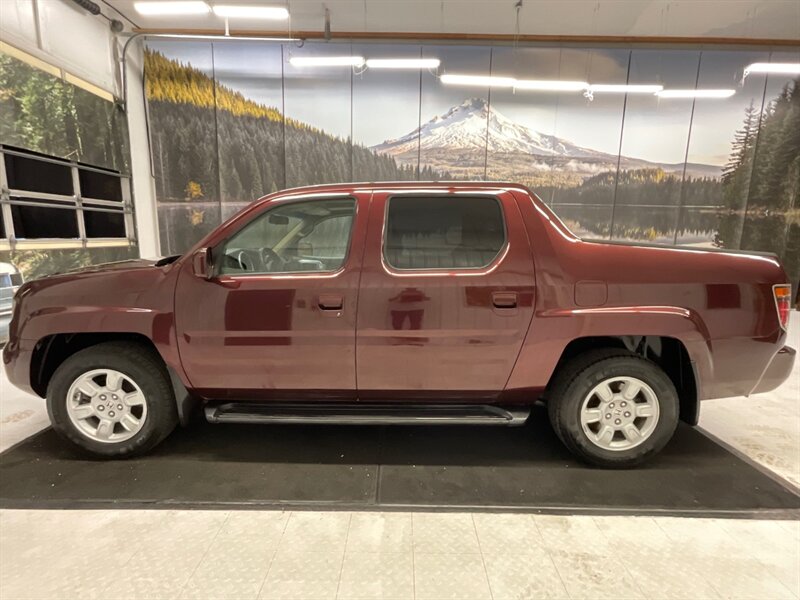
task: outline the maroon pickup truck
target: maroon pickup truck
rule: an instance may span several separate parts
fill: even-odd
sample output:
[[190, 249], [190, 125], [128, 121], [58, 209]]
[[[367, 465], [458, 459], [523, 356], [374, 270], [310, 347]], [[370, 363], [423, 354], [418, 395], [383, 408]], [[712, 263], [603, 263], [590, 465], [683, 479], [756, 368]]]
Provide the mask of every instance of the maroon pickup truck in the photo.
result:
[[680, 419], [696, 425], [700, 400], [770, 391], [789, 377], [796, 351], [784, 345], [792, 293], [785, 273], [773, 255], [587, 241], [578, 238], [527, 188], [512, 184], [415, 182], [335, 185], [289, 190], [262, 198], [229, 220], [182, 257], [122, 262], [28, 282], [19, 289], [3, 359], [11, 383], [45, 397], [53, 427], [74, 445], [106, 457], [126, 457], [148, 451], [199, 410], [212, 423], [523, 424], [535, 402], [544, 401], [557, 436], [579, 457], [598, 466], [625, 467], [641, 463], [665, 447]]

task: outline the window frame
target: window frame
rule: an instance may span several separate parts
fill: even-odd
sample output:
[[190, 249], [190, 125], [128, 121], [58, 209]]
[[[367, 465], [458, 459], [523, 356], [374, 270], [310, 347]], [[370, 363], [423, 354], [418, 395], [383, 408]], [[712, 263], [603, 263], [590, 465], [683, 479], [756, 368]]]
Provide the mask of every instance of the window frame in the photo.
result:
[[[384, 268], [388, 273], [395, 275], [407, 275], [417, 273], [431, 275], [445, 275], [453, 273], [457, 274], [461, 273], [473, 275], [479, 275], [484, 274], [492, 270], [501, 262], [508, 252], [510, 244], [508, 232], [508, 226], [505, 209], [499, 193], [485, 192], [458, 192], [431, 190], [425, 192], [395, 193], [387, 196], [385, 203], [381, 236], [381, 261]], [[448, 197], [471, 198], [484, 198], [493, 200], [498, 206], [503, 227], [504, 240], [498, 251], [488, 263], [479, 267], [451, 267], [406, 268], [393, 266], [386, 255], [389, 211], [391, 201], [396, 198], [443, 198]]]
[[[127, 175], [111, 170], [12, 147], [0, 145], [0, 212], [4, 225], [4, 236], [0, 240], [0, 250], [57, 249], [116, 247], [128, 247], [135, 244], [136, 238], [130, 184], [130, 179]], [[70, 170], [72, 187], [71, 194], [53, 194], [9, 187], [6, 169], [6, 155], [29, 160], [54, 164]], [[21, 238], [16, 236], [11, 206], [49, 208], [71, 211], [74, 215], [77, 223], [77, 237], [61, 237]], [[107, 200], [83, 196], [81, 192], [80, 178], [81, 172], [94, 172], [117, 178], [121, 189], [121, 200]], [[124, 235], [120, 237], [87, 237], [85, 224], [84, 211], [107, 212], [123, 215]]]
[[[278, 198], [266, 203], [265, 207], [255, 215], [215, 244], [211, 250], [212, 262], [211, 266], [213, 278], [237, 279], [241, 277], [254, 278], [336, 277], [347, 268], [351, 255], [353, 243], [353, 234], [359, 213], [359, 201], [355, 196], [348, 194], [342, 195], [333, 194], [329, 195], [316, 195], [309, 197], [292, 197], [284, 199]], [[332, 200], [349, 200], [353, 202], [353, 215], [348, 237], [347, 248], [341, 264], [336, 270], [292, 271], [286, 271], [270, 273], [243, 272], [239, 273], [221, 273], [222, 266], [217, 257], [219, 252], [223, 252], [229, 241], [257, 220], [264, 217], [274, 210], [292, 204], [315, 202], [326, 202]]]

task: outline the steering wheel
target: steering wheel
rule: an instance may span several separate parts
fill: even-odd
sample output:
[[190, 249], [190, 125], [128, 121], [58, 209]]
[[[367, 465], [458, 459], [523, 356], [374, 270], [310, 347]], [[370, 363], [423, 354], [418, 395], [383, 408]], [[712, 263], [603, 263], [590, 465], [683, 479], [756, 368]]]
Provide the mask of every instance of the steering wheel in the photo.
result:
[[[285, 262], [273, 249], [264, 246], [260, 251], [260, 258], [265, 272], [272, 272], [277, 270], [281, 270], [285, 264]], [[279, 269], [275, 268], [279, 266]]]
[[235, 258], [239, 266], [242, 271], [257, 271], [255, 261], [253, 257], [248, 249], [243, 249], [236, 252]]

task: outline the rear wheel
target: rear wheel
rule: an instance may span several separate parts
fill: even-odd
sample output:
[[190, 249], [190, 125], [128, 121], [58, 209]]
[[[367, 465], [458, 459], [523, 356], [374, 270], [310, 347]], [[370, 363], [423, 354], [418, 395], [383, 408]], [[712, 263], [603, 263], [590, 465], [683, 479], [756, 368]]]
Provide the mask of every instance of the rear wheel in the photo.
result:
[[679, 414], [679, 399], [673, 383], [658, 365], [636, 354], [623, 350], [606, 349], [589, 352], [574, 359], [559, 369], [548, 396], [548, 411], [551, 422], [558, 436], [571, 451], [586, 462], [602, 467], [625, 468], [640, 464], [659, 452], [671, 438], [677, 426]]
[[173, 393], [165, 367], [158, 356], [143, 345], [125, 342], [109, 342], [90, 347], [76, 353], [59, 366], [48, 385], [47, 398], [48, 413], [54, 428], [60, 435], [83, 450], [108, 458], [122, 458], [144, 453], [164, 439], [177, 425], [177, 412]]

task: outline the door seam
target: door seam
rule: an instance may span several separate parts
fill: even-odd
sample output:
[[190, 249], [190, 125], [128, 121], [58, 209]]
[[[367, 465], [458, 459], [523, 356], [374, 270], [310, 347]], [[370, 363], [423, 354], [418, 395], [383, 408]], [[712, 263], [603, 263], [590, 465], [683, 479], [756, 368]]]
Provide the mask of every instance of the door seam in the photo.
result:
[[374, 194], [374, 190], [371, 190], [367, 201], [366, 220], [366, 227], [361, 252], [361, 259], [358, 272], [355, 304], [354, 327], [354, 372], [355, 392], [356, 402], [360, 401], [359, 393], [358, 374], [358, 342], [359, 320], [359, 309], [361, 290], [361, 283], [366, 254], [367, 241], [370, 233], [370, 221]]

